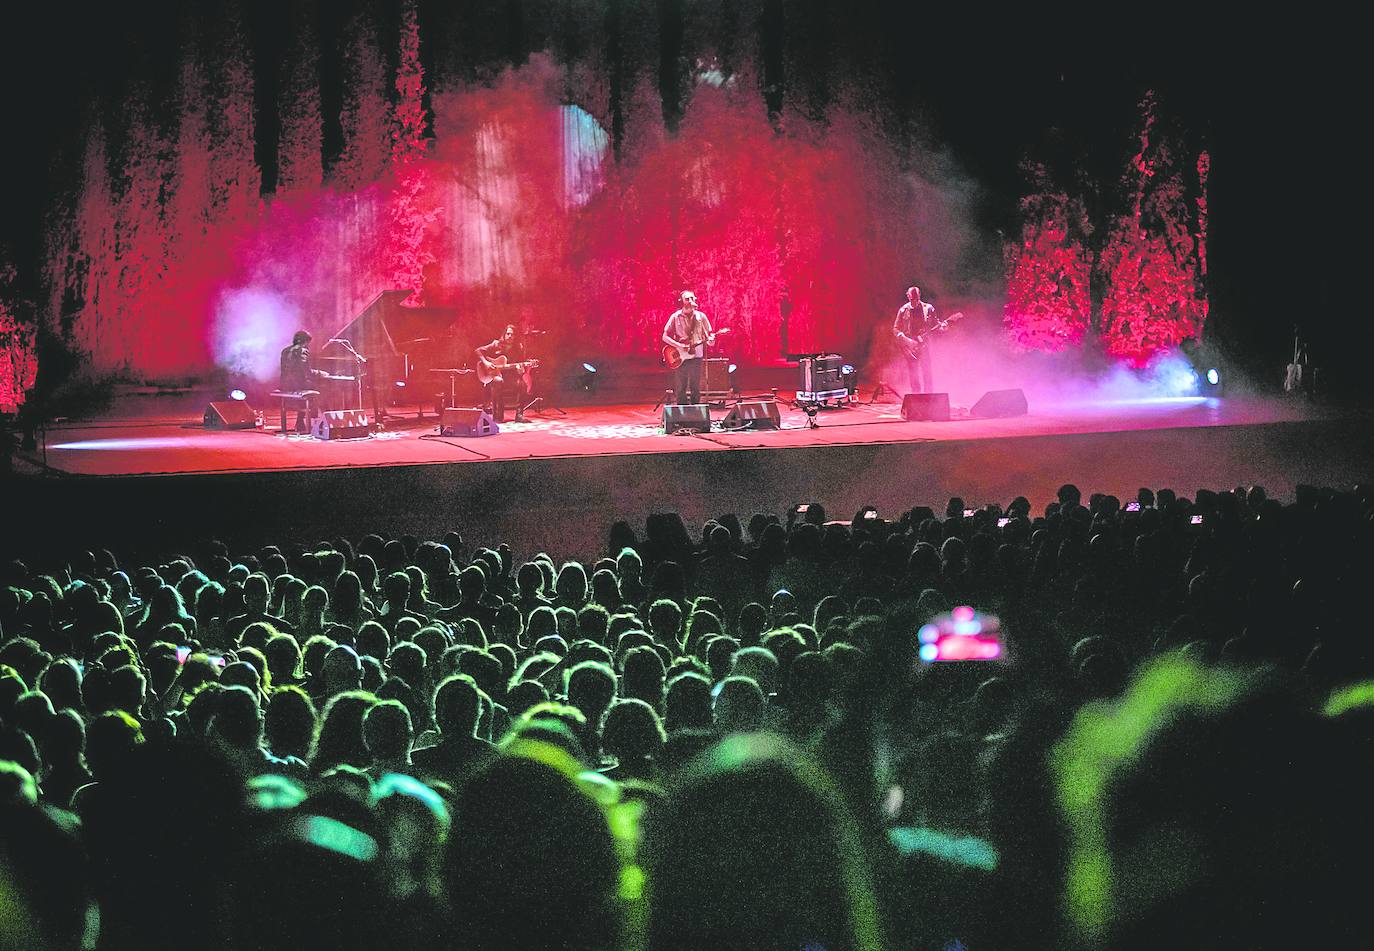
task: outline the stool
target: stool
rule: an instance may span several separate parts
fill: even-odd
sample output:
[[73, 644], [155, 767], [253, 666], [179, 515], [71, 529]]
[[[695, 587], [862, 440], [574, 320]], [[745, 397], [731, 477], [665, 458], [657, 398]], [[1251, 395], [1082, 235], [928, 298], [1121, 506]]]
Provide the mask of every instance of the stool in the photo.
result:
[[280, 400], [280, 412], [281, 434], [287, 437], [287, 415], [288, 409], [304, 410], [308, 415], [311, 411], [313, 402], [318, 401], [321, 392], [313, 390], [303, 391], [272, 391], [268, 397]]

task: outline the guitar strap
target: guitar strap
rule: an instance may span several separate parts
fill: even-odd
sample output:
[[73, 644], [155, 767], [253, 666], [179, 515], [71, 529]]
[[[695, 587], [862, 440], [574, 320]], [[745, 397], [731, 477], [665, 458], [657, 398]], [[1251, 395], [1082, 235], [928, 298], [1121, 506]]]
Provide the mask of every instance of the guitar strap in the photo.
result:
[[682, 331], [678, 338], [687, 342], [690, 358], [698, 357], [697, 349], [705, 340], [701, 311], [694, 311], [690, 318], [678, 311], [678, 329]]

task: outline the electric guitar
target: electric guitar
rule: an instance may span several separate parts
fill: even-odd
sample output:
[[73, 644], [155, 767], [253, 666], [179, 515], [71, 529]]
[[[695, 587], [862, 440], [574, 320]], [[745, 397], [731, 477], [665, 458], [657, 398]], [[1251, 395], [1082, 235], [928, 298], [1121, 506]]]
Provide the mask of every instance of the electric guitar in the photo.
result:
[[502, 355], [490, 360], [479, 355], [476, 372], [479, 380], [483, 386], [493, 383], [504, 382], [503, 371], [509, 371], [521, 374], [527, 389], [532, 389], [530, 371], [540, 365], [538, 360], [528, 360], [516, 363], [508, 362], [506, 357]]
[[[671, 369], [676, 369], [687, 359], [693, 358], [693, 348], [679, 347], [666, 343], [662, 349], [662, 358], [665, 365]], [[723, 328], [713, 331], [712, 336], [716, 336], [730, 332], [730, 328]]]
[[899, 337], [898, 342], [908, 356], [915, 359], [924, 351], [929, 337], [946, 329], [951, 324], [961, 319], [965, 316], [962, 312], [957, 312], [946, 318], [940, 319], [936, 324], [923, 332], [903, 339]]

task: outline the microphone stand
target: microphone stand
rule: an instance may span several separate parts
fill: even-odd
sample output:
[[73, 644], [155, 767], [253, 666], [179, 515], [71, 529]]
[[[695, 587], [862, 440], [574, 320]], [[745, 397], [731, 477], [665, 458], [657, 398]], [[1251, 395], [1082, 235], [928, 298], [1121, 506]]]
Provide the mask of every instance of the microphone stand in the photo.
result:
[[[534, 368], [528, 371], [531, 385], [526, 395], [528, 400], [519, 412], [522, 416], [549, 411], [556, 412], [564, 418], [568, 415], [566, 411], [552, 401], [550, 396], [537, 396], [533, 394]], [[522, 336], [526, 338], [533, 337], [542, 337], [548, 332], [543, 330], [526, 331]], [[525, 359], [529, 359], [529, 347], [522, 342]], [[549, 392], [549, 388], [545, 387], [545, 393]]]
[[[330, 342], [339, 344], [355, 359], [354, 375], [355, 379], [356, 406], [359, 410], [363, 408], [363, 380], [364, 367], [368, 361], [360, 354], [354, 348], [348, 340], [340, 338], [333, 338]], [[377, 408], [376, 391], [373, 387], [374, 416], [380, 422], [380, 415]]]

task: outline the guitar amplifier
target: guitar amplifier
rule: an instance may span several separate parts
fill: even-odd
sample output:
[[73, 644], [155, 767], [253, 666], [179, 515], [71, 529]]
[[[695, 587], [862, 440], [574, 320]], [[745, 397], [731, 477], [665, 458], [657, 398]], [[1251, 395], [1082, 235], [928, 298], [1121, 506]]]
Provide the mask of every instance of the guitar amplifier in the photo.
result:
[[356, 409], [324, 412], [312, 425], [312, 434], [316, 439], [329, 440], [367, 438], [371, 435], [370, 423], [366, 411]]
[[729, 371], [728, 366], [729, 360], [725, 358], [706, 358], [703, 362], [703, 370], [701, 388], [702, 393], [718, 394], [726, 394], [730, 392]]
[[470, 407], [460, 407], [443, 409], [439, 430], [440, 434], [446, 436], [454, 436], [477, 437], [495, 435], [499, 433], [499, 426], [490, 414], [480, 408]]
[[801, 376], [799, 391], [810, 393], [819, 393], [846, 389], [843, 374], [844, 358], [836, 353], [822, 356], [802, 358], [799, 365]]

